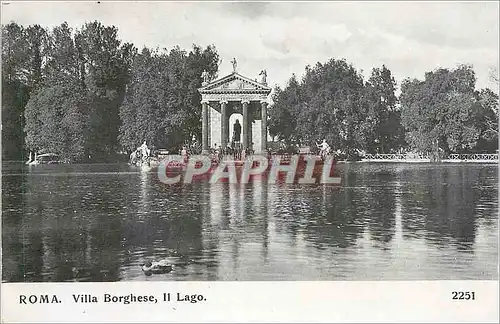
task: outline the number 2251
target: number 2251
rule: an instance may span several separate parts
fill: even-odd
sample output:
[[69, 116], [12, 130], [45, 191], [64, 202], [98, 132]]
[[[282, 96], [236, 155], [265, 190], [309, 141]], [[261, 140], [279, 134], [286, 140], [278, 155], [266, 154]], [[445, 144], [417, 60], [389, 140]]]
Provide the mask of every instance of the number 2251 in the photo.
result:
[[452, 299], [455, 300], [475, 300], [475, 293], [473, 292], [454, 291], [453, 291], [452, 294]]

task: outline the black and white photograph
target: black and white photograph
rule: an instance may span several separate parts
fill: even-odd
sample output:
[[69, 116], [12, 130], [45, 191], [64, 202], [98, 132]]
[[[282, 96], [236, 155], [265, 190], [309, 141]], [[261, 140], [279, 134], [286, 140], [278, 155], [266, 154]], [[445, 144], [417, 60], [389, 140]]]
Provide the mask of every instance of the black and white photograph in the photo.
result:
[[[1, 199], [2, 238], [2, 283], [213, 282], [498, 280], [499, 2], [295, 2], [1, 1], [2, 128]], [[460, 292], [467, 299], [477, 299], [473, 292]]]

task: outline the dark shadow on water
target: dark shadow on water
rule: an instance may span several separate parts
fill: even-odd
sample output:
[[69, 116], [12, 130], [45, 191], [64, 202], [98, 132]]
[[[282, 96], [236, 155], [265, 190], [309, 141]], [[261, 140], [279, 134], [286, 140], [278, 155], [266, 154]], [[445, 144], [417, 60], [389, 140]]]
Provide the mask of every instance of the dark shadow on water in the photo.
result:
[[452, 244], [459, 251], [472, 253], [477, 231], [477, 221], [487, 215], [491, 216], [496, 215], [496, 205], [490, 205], [486, 213], [478, 212], [478, 208], [483, 209], [480, 200], [496, 201], [497, 187], [491, 185], [497, 174], [496, 170], [492, 169], [482, 177], [483, 168], [470, 168], [462, 166], [421, 170], [412, 173], [408, 172], [403, 173], [400, 177], [402, 184], [402, 202], [404, 218], [403, 222], [408, 234], [414, 237], [421, 235], [425, 237], [429, 244], [441, 247]]

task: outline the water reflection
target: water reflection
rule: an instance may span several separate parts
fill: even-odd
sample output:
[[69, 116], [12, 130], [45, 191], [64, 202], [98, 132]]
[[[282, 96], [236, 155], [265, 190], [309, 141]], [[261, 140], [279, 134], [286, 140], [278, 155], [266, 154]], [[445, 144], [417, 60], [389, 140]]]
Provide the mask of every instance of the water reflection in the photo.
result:
[[[454, 279], [497, 278], [498, 174], [495, 166], [469, 165], [386, 165], [348, 164], [339, 167], [343, 182], [342, 186], [269, 184], [254, 182], [249, 184], [203, 183], [167, 186], [158, 181], [154, 170], [148, 173], [123, 165], [84, 165], [69, 166], [43, 165], [32, 168], [16, 165], [4, 165], [2, 178], [3, 248], [3, 280], [9, 282], [34, 281], [201, 280], [305, 280]], [[177, 265], [171, 274], [145, 277], [138, 266], [146, 260], [168, 258]]]
[[485, 216], [489, 218], [496, 217], [497, 206], [491, 203], [485, 206], [480, 201], [485, 199], [490, 202], [496, 201], [497, 187], [492, 185], [486, 178], [480, 176], [482, 168], [447, 168], [446, 172], [440, 172], [430, 169], [423, 170], [418, 175], [414, 174], [404, 173], [401, 178], [403, 183], [402, 193], [403, 211], [406, 216], [406, 228], [410, 234], [424, 236], [430, 244], [441, 246], [455, 245], [459, 250], [472, 252], [477, 230], [477, 221]]

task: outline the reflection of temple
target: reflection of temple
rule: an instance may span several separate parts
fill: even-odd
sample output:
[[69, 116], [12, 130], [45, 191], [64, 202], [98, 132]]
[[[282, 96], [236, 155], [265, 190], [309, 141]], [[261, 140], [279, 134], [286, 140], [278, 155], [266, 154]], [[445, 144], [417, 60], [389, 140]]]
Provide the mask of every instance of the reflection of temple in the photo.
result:
[[206, 265], [208, 269], [207, 274], [210, 280], [244, 280], [251, 279], [262, 274], [247, 269], [262, 269], [266, 266], [269, 249], [268, 216], [267, 206], [268, 202], [267, 195], [267, 188], [260, 184], [255, 183], [245, 186], [221, 184], [222, 183], [212, 184], [206, 183], [208, 196], [204, 193], [200, 203], [209, 207], [203, 212], [203, 229], [202, 233], [203, 247], [203, 259], [207, 261]]
[[[265, 70], [261, 72], [262, 77], [261, 82], [256, 81], [243, 76], [236, 72], [236, 63], [233, 64], [234, 72], [222, 78], [209, 82], [205, 76], [203, 86], [199, 91], [202, 96], [202, 144], [203, 152], [207, 153], [210, 147], [214, 146], [214, 144], [224, 147], [231, 141], [230, 134], [230, 128], [235, 122], [234, 118], [229, 122], [232, 115], [237, 113], [242, 114], [242, 133], [241, 140], [243, 149], [250, 148], [255, 143], [254, 149], [258, 152], [265, 152], [267, 148], [267, 100], [272, 88], [267, 86]], [[252, 132], [254, 122], [260, 120], [260, 132], [253, 137]], [[220, 120], [220, 132], [216, 124]]]

